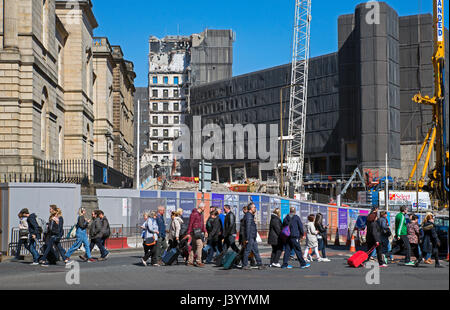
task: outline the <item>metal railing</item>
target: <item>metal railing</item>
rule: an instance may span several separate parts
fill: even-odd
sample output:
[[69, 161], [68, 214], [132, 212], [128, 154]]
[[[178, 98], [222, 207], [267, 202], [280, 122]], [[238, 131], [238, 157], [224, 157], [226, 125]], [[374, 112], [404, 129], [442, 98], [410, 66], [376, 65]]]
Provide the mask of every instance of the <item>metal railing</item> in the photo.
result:
[[112, 186], [118, 188], [133, 188], [133, 178], [127, 176], [119, 171], [96, 160], [43, 160], [35, 159], [33, 168], [35, 172], [25, 173], [16, 172], [0, 174], [0, 183], [20, 182], [29, 183], [68, 183], [85, 185], [94, 184], [103, 184]]

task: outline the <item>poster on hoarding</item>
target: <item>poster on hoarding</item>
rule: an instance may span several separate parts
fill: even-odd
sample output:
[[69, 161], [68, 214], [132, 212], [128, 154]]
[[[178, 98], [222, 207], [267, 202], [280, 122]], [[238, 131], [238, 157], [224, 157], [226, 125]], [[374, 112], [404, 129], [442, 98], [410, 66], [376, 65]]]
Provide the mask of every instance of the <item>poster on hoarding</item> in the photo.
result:
[[187, 218], [188, 220], [193, 210], [195, 207], [195, 193], [191, 192], [180, 192], [180, 208], [183, 209], [183, 213], [182, 218], [186, 220]]
[[[406, 206], [410, 207], [417, 208], [417, 193], [414, 191], [389, 191], [389, 206]], [[418, 192], [419, 204], [419, 210], [427, 210], [431, 208], [431, 201], [430, 196], [428, 192]], [[380, 205], [385, 205], [385, 192], [380, 190], [379, 196]]]
[[303, 224], [306, 225], [308, 222], [308, 217], [311, 213], [310, 214], [310, 209], [309, 204], [305, 203], [300, 203], [300, 216]]
[[354, 209], [350, 209], [348, 210], [349, 214], [349, 218], [350, 222], [349, 223], [349, 227], [351, 232], [353, 231], [356, 224], [357, 219], [359, 215], [359, 211]]
[[226, 204], [230, 206], [231, 208], [231, 210], [235, 215], [237, 219], [239, 215], [239, 196], [237, 195], [224, 195], [224, 204]]
[[283, 223], [285, 217], [289, 214], [290, 210], [289, 212], [290, 205], [289, 200], [281, 199], [281, 219]]
[[348, 211], [349, 210], [340, 208], [339, 211], [339, 235], [343, 236], [347, 236], [348, 224]]
[[334, 207], [328, 207], [328, 224], [330, 225], [329, 228], [330, 229], [332, 234], [334, 234], [338, 228], [338, 209]]
[[323, 216], [323, 225], [325, 226], [329, 224], [328, 219], [328, 207], [323, 206], [319, 206], [319, 210], [320, 212]]
[[224, 195], [222, 194], [214, 194], [213, 192], [212, 197], [212, 199], [211, 206], [216, 207], [222, 209], [224, 204]]
[[166, 222], [169, 221], [170, 221], [171, 213], [171, 212], [176, 210], [177, 208], [177, 192], [171, 192], [161, 191], [160, 196], [162, 198], [166, 198], [166, 214], [165, 218]]
[[269, 224], [271, 215], [270, 198], [267, 196], [263, 196], [262, 194], [261, 199], [260, 206], [261, 212], [260, 210], [261, 216], [261, 224], [265, 225], [268, 224]]

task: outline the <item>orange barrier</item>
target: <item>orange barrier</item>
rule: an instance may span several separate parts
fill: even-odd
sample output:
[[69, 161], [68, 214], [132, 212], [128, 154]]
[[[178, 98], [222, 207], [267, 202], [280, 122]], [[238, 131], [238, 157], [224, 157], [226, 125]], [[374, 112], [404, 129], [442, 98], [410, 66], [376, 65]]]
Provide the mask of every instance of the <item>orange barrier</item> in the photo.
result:
[[127, 241], [127, 237], [120, 237], [118, 238], [110, 238], [106, 239], [105, 246], [109, 249], [120, 249], [129, 248]]

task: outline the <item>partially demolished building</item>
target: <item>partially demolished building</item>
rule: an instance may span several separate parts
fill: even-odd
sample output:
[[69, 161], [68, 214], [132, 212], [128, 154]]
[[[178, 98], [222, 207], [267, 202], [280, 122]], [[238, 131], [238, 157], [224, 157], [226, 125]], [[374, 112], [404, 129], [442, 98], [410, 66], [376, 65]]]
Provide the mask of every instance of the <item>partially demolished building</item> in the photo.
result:
[[167, 36], [161, 39], [151, 36], [149, 40], [149, 64], [148, 87], [148, 101], [140, 104], [147, 104], [148, 118], [148, 124], [141, 124], [141, 132], [148, 132], [148, 141], [141, 160], [141, 167], [158, 164], [173, 165], [173, 142], [180, 134], [180, 124], [185, 123], [185, 116], [189, 109], [189, 90], [192, 85], [198, 85], [232, 77], [233, 45], [235, 34], [232, 30], [212, 30], [208, 29], [201, 33], [188, 36]]

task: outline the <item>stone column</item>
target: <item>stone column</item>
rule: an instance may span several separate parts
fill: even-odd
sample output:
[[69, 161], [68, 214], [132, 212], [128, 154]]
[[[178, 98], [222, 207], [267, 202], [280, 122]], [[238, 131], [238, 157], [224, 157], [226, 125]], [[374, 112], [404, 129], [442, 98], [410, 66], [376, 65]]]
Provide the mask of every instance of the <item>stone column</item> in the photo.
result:
[[216, 169], [216, 180], [219, 184], [220, 180], [219, 171], [219, 166], [217, 166]]
[[229, 180], [231, 184], [233, 181], [232, 171], [232, 167], [230, 164], [229, 169]]
[[247, 166], [245, 162], [244, 163], [244, 168], [243, 166], [244, 172], [244, 179], [247, 179], [247, 172], [246, 168]]
[[18, 47], [17, 10], [17, 0], [4, 0], [3, 6], [4, 16], [3, 15], [4, 22], [3, 37], [3, 41], [4, 49], [17, 49]]

